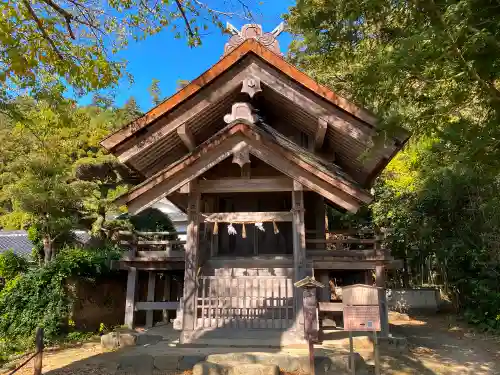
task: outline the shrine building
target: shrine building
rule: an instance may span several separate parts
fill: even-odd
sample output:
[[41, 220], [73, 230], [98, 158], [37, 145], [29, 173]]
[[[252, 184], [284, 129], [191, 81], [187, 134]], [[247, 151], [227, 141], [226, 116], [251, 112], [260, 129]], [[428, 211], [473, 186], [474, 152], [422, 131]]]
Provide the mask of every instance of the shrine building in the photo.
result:
[[[180, 332], [181, 343], [212, 343], [245, 338], [259, 340], [261, 332], [274, 333], [282, 344], [303, 342], [302, 290], [293, 287], [294, 282], [308, 275], [330, 287], [320, 291], [320, 300], [328, 304], [328, 312], [342, 311], [341, 286], [360, 283], [385, 287], [385, 269], [398, 268], [400, 264], [383, 245], [382, 234], [328, 230], [325, 220], [325, 207], [330, 206], [340, 211], [354, 212], [373, 201], [370, 190], [376, 178], [409, 138], [409, 134], [402, 130], [384, 142], [378, 142], [379, 129], [374, 115], [332, 92], [287, 62], [281, 54], [277, 38], [282, 26], [265, 33], [259, 25], [247, 24], [240, 30], [231, 27], [233, 35], [225, 46], [221, 58], [212, 67], [157, 106], [102, 141], [101, 145], [122, 162], [142, 176], [143, 181], [117, 200], [133, 215], [166, 198], [188, 215], [186, 241], [179, 240], [178, 233], [131, 233], [127, 241], [129, 250], [115, 266], [128, 272], [125, 323], [131, 327], [140, 323], [150, 326], [160, 321], [172, 322]], [[387, 307], [381, 297], [381, 311], [387, 316]]]

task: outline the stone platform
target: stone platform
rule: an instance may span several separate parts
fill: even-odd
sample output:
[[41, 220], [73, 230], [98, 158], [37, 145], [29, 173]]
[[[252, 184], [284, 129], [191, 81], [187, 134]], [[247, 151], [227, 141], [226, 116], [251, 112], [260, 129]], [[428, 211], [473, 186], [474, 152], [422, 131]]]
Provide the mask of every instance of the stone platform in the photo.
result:
[[[191, 353], [182, 353], [154, 352], [149, 353], [141, 352], [123, 354], [117, 358], [116, 366], [117, 370], [128, 374], [149, 375], [157, 372], [166, 373], [193, 369], [193, 375], [204, 375], [208, 374], [215, 375], [236, 375], [240, 374], [251, 375], [277, 375], [281, 371], [303, 373], [307, 373], [309, 369], [309, 356], [305, 353], [275, 352], [241, 352], [229, 351], [217, 354]], [[316, 374], [349, 374], [349, 354], [345, 352], [331, 353], [319, 353], [315, 357], [315, 368]], [[367, 373], [368, 368], [360, 354], [355, 353], [356, 373], [362, 375]]]
[[[123, 331], [110, 334], [106, 340], [111, 344], [112, 356], [107, 358], [106, 368], [112, 367], [115, 373], [131, 375], [176, 374], [185, 370], [193, 369], [194, 375], [242, 375], [241, 369], [245, 369], [245, 375], [275, 375], [282, 371], [294, 373], [307, 373], [309, 369], [309, 360], [307, 348], [305, 345], [281, 347], [274, 345], [269, 332], [261, 331], [255, 332], [250, 343], [243, 339], [236, 343], [232, 340], [221, 341], [218, 345], [179, 345], [179, 333], [169, 325], [156, 327], [142, 331]], [[316, 374], [349, 374], [349, 344], [347, 332], [336, 330], [323, 332], [321, 345], [315, 345], [315, 366]], [[354, 342], [355, 352], [356, 374], [364, 375], [371, 368], [365, 361], [372, 364], [372, 340], [371, 335], [355, 333]], [[389, 340], [380, 339], [381, 348], [393, 346], [398, 349], [404, 348], [403, 340], [393, 338]], [[249, 345], [256, 342], [260, 344], [255, 346]]]

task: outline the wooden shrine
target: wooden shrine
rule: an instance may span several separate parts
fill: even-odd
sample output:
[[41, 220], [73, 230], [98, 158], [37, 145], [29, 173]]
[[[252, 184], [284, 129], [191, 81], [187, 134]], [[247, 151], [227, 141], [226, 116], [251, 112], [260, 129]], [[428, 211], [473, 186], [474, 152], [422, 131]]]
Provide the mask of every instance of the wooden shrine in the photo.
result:
[[[302, 291], [292, 285], [309, 274], [327, 286], [335, 271], [347, 278], [352, 274], [369, 284], [372, 270], [377, 274], [377, 284], [382, 287], [384, 268], [398, 266], [377, 235], [331, 234], [325, 230], [325, 204], [351, 212], [372, 201], [370, 190], [373, 181], [409, 138], [404, 131], [382, 143], [374, 141], [379, 132], [375, 116], [319, 84], [283, 59], [276, 38], [282, 27], [266, 34], [259, 25], [246, 25], [240, 30], [231, 27], [233, 34], [220, 60], [207, 71], [143, 116], [107, 137], [101, 144], [121, 161], [143, 176], [144, 181], [119, 198], [118, 203], [127, 206], [130, 213], [135, 214], [166, 198], [189, 215], [186, 243], [165, 233], [131, 234], [128, 253], [116, 265], [129, 272], [125, 322], [132, 327], [137, 311], [146, 310], [146, 325], [154, 324], [154, 310], [163, 310], [172, 319], [176, 311], [175, 326], [182, 330], [182, 343], [193, 343], [220, 336], [227, 340], [234, 336], [240, 338], [259, 330], [274, 331], [280, 334], [284, 343], [303, 341]], [[148, 275], [146, 297], [140, 295], [137, 286], [140, 275]], [[181, 278], [177, 292], [173, 294], [171, 274]], [[326, 287], [321, 293], [322, 302], [331, 303]]]

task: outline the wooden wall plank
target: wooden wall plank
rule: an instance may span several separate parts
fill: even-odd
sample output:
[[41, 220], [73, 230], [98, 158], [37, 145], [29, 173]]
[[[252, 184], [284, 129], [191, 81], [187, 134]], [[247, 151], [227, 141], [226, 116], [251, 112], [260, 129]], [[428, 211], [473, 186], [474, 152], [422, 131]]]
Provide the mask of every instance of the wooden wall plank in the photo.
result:
[[[166, 273], [164, 273], [164, 281], [163, 298], [163, 302], [171, 302], [171, 284], [172, 278], [170, 274]], [[162, 312], [163, 317], [163, 321], [168, 323], [170, 319], [169, 320], [170, 316], [169, 309], [165, 308], [167, 309], [163, 309], [163, 314]]]

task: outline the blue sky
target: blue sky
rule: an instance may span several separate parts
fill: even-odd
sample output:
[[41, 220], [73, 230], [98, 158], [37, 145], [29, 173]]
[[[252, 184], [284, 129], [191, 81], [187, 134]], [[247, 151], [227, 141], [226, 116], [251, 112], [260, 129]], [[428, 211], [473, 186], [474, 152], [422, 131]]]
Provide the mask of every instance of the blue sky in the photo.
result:
[[[172, 32], [164, 31], [143, 41], [131, 43], [128, 48], [120, 53], [120, 57], [128, 61], [128, 71], [135, 78], [132, 84], [124, 80], [117, 90], [115, 102], [120, 107], [130, 96], [134, 97], [143, 111], [150, 109], [153, 105], [148, 92], [148, 88], [154, 78], [159, 79], [162, 96], [167, 97], [175, 93], [177, 80], [192, 80], [209, 68], [219, 60], [223, 52], [224, 45], [229, 37], [217, 31], [203, 37], [202, 46], [194, 48], [188, 47], [185, 39], [175, 39]], [[264, 31], [272, 31], [282, 20], [281, 15], [287, 12], [288, 8], [294, 4], [294, 0], [264, 0], [257, 8], [253, 9], [255, 22], [263, 25]], [[291, 38], [287, 33], [282, 33], [279, 39], [281, 50], [285, 53]], [[223, 19], [223, 22], [228, 21], [238, 28], [247, 22], [241, 18]], [[92, 99], [88, 97], [81, 99], [81, 104], [87, 104]]]

